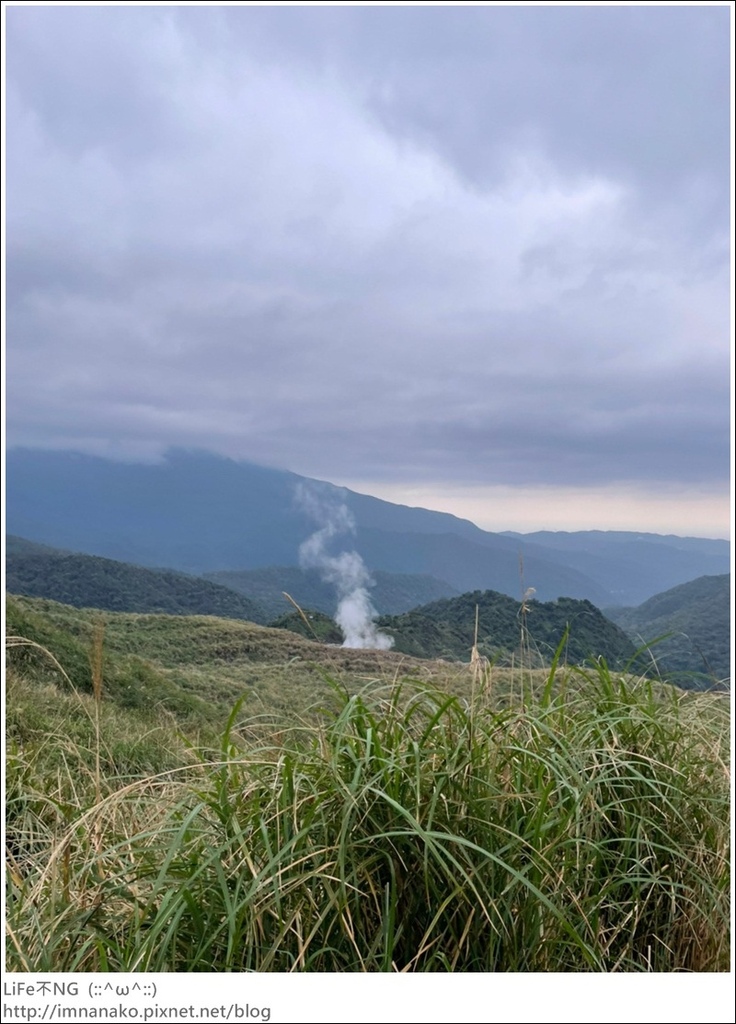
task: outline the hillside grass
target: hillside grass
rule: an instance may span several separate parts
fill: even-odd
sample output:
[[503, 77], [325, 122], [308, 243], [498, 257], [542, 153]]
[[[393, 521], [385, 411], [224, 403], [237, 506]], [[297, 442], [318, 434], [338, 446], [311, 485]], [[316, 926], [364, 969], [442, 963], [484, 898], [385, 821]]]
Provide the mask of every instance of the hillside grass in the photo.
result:
[[[405, 675], [448, 688], [461, 695], [469, 692], [468, 668], [413, 658], [398, 653], [330, 647], [284, 630], [210, 616], [177, 616], [103, 612], [75, 608], [44, 599], [10, 596], [6, 600], [8, 634], [23, 636], [54, 653], [72, 684], [80, 693], [93, 693], [89, 653], [97, 627], [105, 624], [105, 690], [107, 698], [125, 706], [151, 714], [159, 708], [171, 713], [181, 727], [191, 730], [212, 722], [222, 729], [235, 701], [245, 695], [248, 712], [290, 722], [320, 702], [333, 700], [333, 691], [326, 678], [340, 678], [352, 693], [374, 679], [392, 680]], [[66, 681], [36, 649], [27, 647], [14, 650], [11, 663], [35, 679], [50, 680], [67, 689]], [[495, 685], [501, 690], [509, 686], [514, 675], [498, 669]]]
[[101, 695], [95, 697], [90, 655], [101, 632], [98, 616], [46, 602], [9, 601], [9, 625], [35, 633], [9, 651], [7, 787], [7, 968], [13, 971], [727, 971], [729, 966], [729, 705], [725, 695], [692, 693], [611, 671], [602, 663], [583, 669], [554, 665], [547, 672], [423, 664], [388, 654], [325, 648], [294, 635], [218, 620], [106, 615]]

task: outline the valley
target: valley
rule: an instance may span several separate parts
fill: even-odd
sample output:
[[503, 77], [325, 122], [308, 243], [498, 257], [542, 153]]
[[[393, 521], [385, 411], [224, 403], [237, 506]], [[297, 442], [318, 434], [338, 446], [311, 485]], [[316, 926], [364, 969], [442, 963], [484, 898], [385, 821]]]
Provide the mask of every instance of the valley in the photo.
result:
[[[452, 516], [393, 505], [310, 481], [322, 518], [304, 515], [293, 497], [307, 484], [275, 471], [179, 453], [159, 467], [100, 466], [101, 460], [45, 454], [15, 461], [7, 555], [7, 967], [14, 971], [525, 971], [724, 971], [729, 963], [729, 682], [728, 573], [726, 544], [689, 538], [591, 533], [533, 536], [490, 534]], [[649, 651], [660, 629], [677, 635]]]

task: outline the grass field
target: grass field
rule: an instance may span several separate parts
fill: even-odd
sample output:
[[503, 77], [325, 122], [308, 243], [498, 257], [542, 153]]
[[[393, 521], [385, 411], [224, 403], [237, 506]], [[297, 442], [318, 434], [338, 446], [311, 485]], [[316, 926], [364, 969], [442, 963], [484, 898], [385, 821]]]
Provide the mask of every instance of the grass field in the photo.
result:
[[7, 968], [14, 971], [727, 971], [729, 966], [729, 707], [727, 695], [690, 693], [598, 665], [506, 670], [415, 661], [387, 652], [344, 651], [239, 622], [194, 618], [100, 614], [29, 599], [9, 599], [7, 702]]

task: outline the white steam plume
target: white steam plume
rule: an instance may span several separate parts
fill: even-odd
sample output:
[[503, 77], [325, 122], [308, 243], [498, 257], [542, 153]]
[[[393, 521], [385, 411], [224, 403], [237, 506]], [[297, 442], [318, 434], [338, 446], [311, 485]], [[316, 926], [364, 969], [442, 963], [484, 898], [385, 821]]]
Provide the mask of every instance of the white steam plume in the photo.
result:
[[354, 550], [332, 555], [326, 550], [331, 539], [339, 535], [355, 532], [355, 521], [344, 502], [339, 502], [332, 491], [319, 492], [315, 486], [301, 484], [296, 487], [296, 501], [317, 524], [324, 524], [300, 545], [299, 560], [302, 568], [318, 570], [323, 580], [336, 586], [338, 602], [335, 618], [345, 637], [343, 646], [347, 648], [365, 648], [387, 650], [393, 646], [393, 638], [380, 632], [375, 623], [377, 613], [370, 600], [368, 588], [373, 582], [361, 556]]

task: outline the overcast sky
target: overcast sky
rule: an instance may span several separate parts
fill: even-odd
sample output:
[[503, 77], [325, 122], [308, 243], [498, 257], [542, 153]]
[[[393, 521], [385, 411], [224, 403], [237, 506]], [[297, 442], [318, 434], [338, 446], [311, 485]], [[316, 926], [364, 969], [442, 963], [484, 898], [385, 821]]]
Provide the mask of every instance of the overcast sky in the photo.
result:
[[396, 500], [458, 512], [491, 529], [622, 528], [726, 536], [729, 469], [730, 6], [508, 6], [178, 7], [54, 6], [7, 7], [7, 346], [9, 443], [151, 459], [173, 444], [205, 449], [326, 479]]

